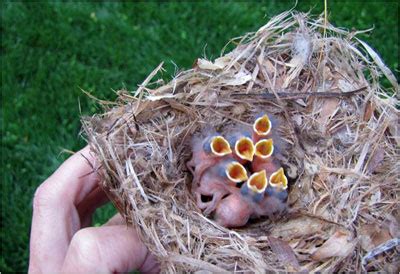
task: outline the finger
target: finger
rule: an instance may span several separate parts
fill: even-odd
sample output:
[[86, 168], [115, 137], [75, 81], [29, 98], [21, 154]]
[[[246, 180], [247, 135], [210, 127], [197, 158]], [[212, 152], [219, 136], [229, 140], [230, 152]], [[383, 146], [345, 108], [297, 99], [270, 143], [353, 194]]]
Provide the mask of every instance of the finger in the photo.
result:
[[69, 273], [90, 273], [105, 272], [109, 273], [122, 272], [126, 272], [134, 270], [138, 270], [142, 272], [159, 272], [158, 264], [154, 256], [150, 254], [145, 246], [140, 240], [134, 229], [124, 225], [122, 226], [109, 226], [85, 228], [79, 231], [74, 235], [69, 248], [62, 268], [62, 272]]
[[86, 227], [91, 225], [92, 221], [92, 216], [96, 209], [102, 206], [108, 202], [109, 200], [107, 196], [103, 190], [99, 187], [96, 187], [93, 191], [88, 194], [86, 198], [83, 199], [77, 206], [81, 222], [81, 228]]
[[121, 215], [120, 213], [117, 213], [104, 224], [102, 225], [105, 226], [109, 226], [122, 225], [126, 225], [126, 223], [124, 219]]
[[70, 241], [73, 235], [80, 227], [79, 215], [73, 203], [81, 201], [97, 184], [97, 178], [96, 174], [89, 174], [92, 170], [92, 166], [88, 164], [88, 160], [94, 162], [94, 158], [90, 155], [88, 146], [83, 149], [72, 156], [48, 179], [38, 188], [35, 194], [33, 202], [33, 210], [32, 225], [30, 241], [30, 259], [29, 268], [30, 272], [57, 272], [61, 267]]
[[80, 203], [84, 198], [98, 186], [98, 174], [95, 172], [96, 166], [94, 155], [90, 151], [89, 145], [76, 153], [66, 160], [44, 183], [47, 187], [51, 189], [54, 194], [59, 197], [62, 196], [64, 201], [69, 201], [76, 205]]

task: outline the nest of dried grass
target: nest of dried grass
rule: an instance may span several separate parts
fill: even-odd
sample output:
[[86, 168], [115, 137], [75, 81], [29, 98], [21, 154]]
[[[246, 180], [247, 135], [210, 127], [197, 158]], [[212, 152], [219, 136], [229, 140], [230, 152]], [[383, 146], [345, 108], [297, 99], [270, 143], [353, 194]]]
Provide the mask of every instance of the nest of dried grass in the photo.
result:
[[[305, 14], [287, 12], [273, 18], [256, 32], [231, 41], [238, 44], [235, 49], [212, 62], [199, 58], [193, 69], [180, 72], [171, 82], [152, 81], [161, 67], [156, 68], [135, 92], [119, 91], [118, 101], [111, 103], [103, 102], [106, 110], [104, 114], [83, 118], [84, 130], [101, 166], [98, 171], [102, 179], [101, 184], [129, 225], [134, 225], [149, 248], [160, 260], [162, 269], [167, 272], [180, 272], [204, 270], [216, 272], [231, 271], [248, 271], [261, 272], [270, 270], [321, 271], [368, 271], [382, 269], [394, 272], [399, 266], [398, 254], [399, 234], [399, 193], [398, 116], [396, 97], [387, 95], [398, 92], [397, 80], [372, 49], [356, 37], [359, 32], [348, 32], [328, 24], [321, 18], [311, 19]], [[266, 110], [283, 120], [279, 131], [288, 144], [282, 160], [291, 181], [289, 199], [290, 210], [284, 217], [273, 221], [266, 219], [255, 221], [240, 229], [231, 230], [219, 226], [197, 209], [189, 188], [192, 177], [184, 165], [191, 155], [190, 142], [193, 135], [210, 125], [219, 130], [233, 123], [251, 124], [253, 117], [261, 110]], [[391, 90], [383, 89], [378, 81], [384, 75], [392, 85]]]

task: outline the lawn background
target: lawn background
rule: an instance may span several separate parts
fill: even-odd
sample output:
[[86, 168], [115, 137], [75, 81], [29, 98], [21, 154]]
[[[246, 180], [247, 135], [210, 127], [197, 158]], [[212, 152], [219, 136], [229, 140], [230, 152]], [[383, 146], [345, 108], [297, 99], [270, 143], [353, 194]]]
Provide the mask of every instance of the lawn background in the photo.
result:
[[[54, 171], [67, 156], [60, 153], [63, 148], [75, 151], [85, 145], [80, 136], [79, 103], [83, 114], [92, 114], [101, 110], [81, 92], [80, 88], [89, 91], [98, 98], [115, 100], [113, 91], [124, 87], [133, 91], [161, 61], [165, 61], [164, 79], [170, 79], [177, 68], [190, 68], [196, 58], [206, 56], [212, 59], [218, 56], [222, 48], [230, 38], [238, 36], [248, 31], [255, 31], [271, 17], [292, 7], [295, 1], [269, 1], [265, 2], [193, 3], [48, 3], [44, 2], [29, 4], [18, 2], [3, 2], [1, 8], [1, 88], [2, 92], [1, 105], [2, 176], [1, 209], [1, 247], [0, 271], [27, 271], [30, 222], [32, 206], [32, 196], [37, 186]], [[377, 50], [391, 69], [395, 69], [398, 78], [399, 53], [399, 4], [395, 1], [329, 1], [330, 21], [337, 26], [360, 29], [375, 28], [370, 36], [360, 36]], [[299, 1], [297, 9], [318, 14], [323, 11], [323, 0], [315, 1]], [[109, 204], [96, 213], [95, 223], [99, 225], [116, 212]]]

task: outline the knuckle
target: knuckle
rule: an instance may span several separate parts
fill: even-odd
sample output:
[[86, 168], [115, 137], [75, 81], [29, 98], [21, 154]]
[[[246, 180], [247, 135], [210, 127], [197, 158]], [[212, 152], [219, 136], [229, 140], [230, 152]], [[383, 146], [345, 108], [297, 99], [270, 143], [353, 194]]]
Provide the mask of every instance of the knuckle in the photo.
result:
[[49, 188], [48, 183], [44, 182], [37, 188], [34, 194], [33, 201], [33, 209], [34, 211], [38, 211], [40, 210], [47, 205], [47, 201], [48, 202], [51, 195], [51, 192]]
[[90, 269], [97, 265], [101, 260], [101, 251], [99, 246], [99, 242], [96, 236], [93, 232], [93, 228], [84, 228], [75, 233], [72, 239], [70, 246], [70, 260], [84, 268]]

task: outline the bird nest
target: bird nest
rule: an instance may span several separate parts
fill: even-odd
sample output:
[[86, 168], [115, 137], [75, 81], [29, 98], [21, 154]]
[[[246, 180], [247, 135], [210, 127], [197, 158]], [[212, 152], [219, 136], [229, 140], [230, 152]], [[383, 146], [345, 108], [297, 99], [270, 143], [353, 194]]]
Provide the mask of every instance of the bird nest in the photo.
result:
[[[370, 46], [356, 37], [360, 32], [350, 32], [334, 27], [321, 18], [311, 18], [306, 14], [286, 12], [273, 18], [257, 31], [231, 41], [236, 48], [213, 61], [198, 59], [193, 68], [179, 73], [168, 83], [154, 80], [163, 65], [158, 66], [134, 92], [119, 91], [116, 102], [102, 102], [105, 110], [103, 114], [83, 118], [83, 126], [90, 145], [98, 160], [101, 185], [128, 224], [135, 227], [148, 247], [157, 257], [164, 272], [210, 271], [215, 272], [234, 271], [243, 272], [286, 271], [349, 271], [398, 270], [399, 218], [399, 191], [398, 122], [397, 99], [389, 94], [398, 92], [398, 81]], [[251, 126], [255, 116], [264, 110], [281, 121], [276, 130], [287, 145], [279, 158], [289, 180], [287, 211], [278, 218], [261, 218], [252, 220], [243, 227], [233, 229], [225, 228], [202, 214], [191, 191], [192, 176], [186, 165], [191, 157], [191, 139], [208, 127], [222, 132], [233, 124]], [[379, 81], [384, 75], [391, 88], [383, 88]]]

